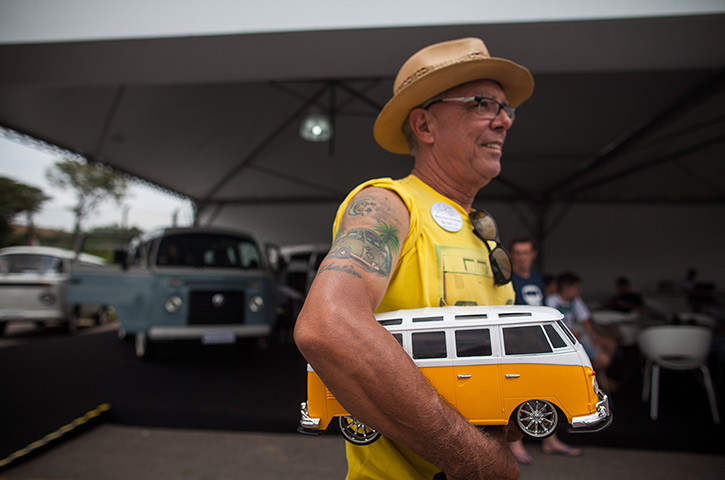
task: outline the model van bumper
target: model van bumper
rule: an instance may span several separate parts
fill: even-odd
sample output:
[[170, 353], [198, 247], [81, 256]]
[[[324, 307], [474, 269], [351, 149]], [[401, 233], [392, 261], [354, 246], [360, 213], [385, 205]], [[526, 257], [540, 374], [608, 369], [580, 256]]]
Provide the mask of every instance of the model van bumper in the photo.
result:
[[604, 394], [601, 400], [596, 405], [596, 410], [594, 414], [577, 417], [573, 417], [571, 423], [572, 427], [571, 432], [594, 432], [602, 430], [606, 428], [611, 424], [613, 417], [610, 409], [608, 396]]
[[322, 433], [318, 430], [320, 423], [321, 418], [313, 418], [309, 417], [308, 410], [307, 402], [302, 402], [300, 408], [301, 412], [301, 416], [300, 423], [297, 430], [301, 433], [312, 435], [319, 435]]

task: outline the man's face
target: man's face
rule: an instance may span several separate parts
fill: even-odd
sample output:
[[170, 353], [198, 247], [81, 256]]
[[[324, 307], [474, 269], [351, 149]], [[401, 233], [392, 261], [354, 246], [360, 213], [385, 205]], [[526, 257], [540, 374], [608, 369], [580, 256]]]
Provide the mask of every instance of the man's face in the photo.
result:
[[512, 245], [510, 253], [514, 271], [523, 272], [529, 272], [536, 257], [536, 252], [530, 242], [517, 242]]
[[[440, 102], [430, 107], [431, 119], [431, 127], [435, 137], [434, 152], [442, 168], [449, 168], [453, 174], [463, 182], [470, 182], [482, 186], [500, 174], [502, 150], [508, 129], [512, 126], [513, 121], [502, 111], [494, 118], [485, 118], [477, 113], [477, 104], [473, 102]], [[465, 84], [450, 90], [441, 95], [442, 98], [470, 97], [479, 95], [492, 98], [503, 104], [507, 103], [506, 97], [501, 87], [494, 81], [482, 80]]]

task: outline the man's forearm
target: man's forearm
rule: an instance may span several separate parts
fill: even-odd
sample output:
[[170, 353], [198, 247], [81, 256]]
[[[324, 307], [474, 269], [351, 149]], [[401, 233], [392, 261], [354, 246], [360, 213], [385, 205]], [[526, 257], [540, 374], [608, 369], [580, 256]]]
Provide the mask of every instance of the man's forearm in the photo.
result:
[[[302, 352], [330, 390], [353, 416], [431, 462], [453, 478], [518, 478], [518, 467], [510, 452], [502, 435], [484, 436], [458, 412], [445, 402], [389, 333], [370, 319], [354, 318], [359, 315], [348, 311], [309, 327], [314, 331], [314, 337], [305, 341], [304, 325], [297, 333], [298, 344]], [[333, 332], [324, 335], [325, 328], [350, 332], [345, 323], [357, 323], [356, 336], [342, 336]], [[302, 323], [311, 318], [322, 318], [313, 311], [309, 310], [303, 314]], [[498, 433], [500, 428], [490, 430]], [[328, 316], [331, 310], [325, 309]]]

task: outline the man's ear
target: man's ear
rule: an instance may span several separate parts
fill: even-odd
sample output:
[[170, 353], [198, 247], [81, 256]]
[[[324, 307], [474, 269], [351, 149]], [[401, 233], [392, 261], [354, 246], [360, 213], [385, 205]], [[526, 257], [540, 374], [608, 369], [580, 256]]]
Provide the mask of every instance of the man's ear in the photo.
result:
[[427, 144], [432, 144], [434, 139], [433, 133], [430, 124], [430, 116], [428, 111], [422, 108], [416, 108], [410, 112], [409, 117], [410, 127], [412, 131], [416, 136], [420, 142]]

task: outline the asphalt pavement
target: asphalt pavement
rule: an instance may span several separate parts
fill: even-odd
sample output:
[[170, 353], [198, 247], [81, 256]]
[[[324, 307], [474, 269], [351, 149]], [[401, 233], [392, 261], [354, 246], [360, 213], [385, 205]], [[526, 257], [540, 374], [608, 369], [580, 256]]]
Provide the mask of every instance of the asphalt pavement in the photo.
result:
[[[259, 480], [294, 479], [298, 480], [343, 479], [345, 475], [344, 440], [338, 435], [312, 437], [293, 434], [230, 432], [149, 428], [104, 424], [58, 446], [31, 460], [0, 474], [1, 480], [212, 480], [252, 479]], [[582, 457], [572, 458], [542, 454], [538, 445], [529, 445], [534, 464], [521, 467], [521, 480], [579, 480], [584, 478], [622, 480], [658, 479], [663, 480], [708, 480], [720, 478], [725, 470], [725, 456], [687, 453], [595, 447], [585, 447]]]
[[[264, 347], [248, 345], [206, 348], [193, 344], [168, 346], [153, 363], [134, 358], [132, 345], [118, 340], [112, 326], [81, 329], [80, 334], [72, 337], [54, 332], [11, 332], [0, 341], [0, 378], [3, 386], [0, 398], [0, 461], [21, 450], [28, 452], [0, 468], [0, 480], [169, 479], [282, 479], [345, 478], [344, 439], [333, 432], [315, 438], [295, 433], [299, 403], [305, 395], [305, 361], [285, 338]], [[584, 454], [578, 458], [544, 455], [536, 441], [527, 443], [535, 463], [521, 468], [521, 479], [701, 479], [720, 478], [725, 470], [724, 427], [713, 425], [704, 391], [696, 376], [663, 375], [660, 420], [649, 420], [647, 404], [640, 401], [641, 376], [637, 362], [626, 366], [623, 388], [612, 395], [615, 420], [610, 428], [598, 434], [574, 435], [560, 431], [562, 439], [582, 447]], [[88, 419], [54, 439], [56, 433], [84, 418]], [[27, 450], [28, 446], [50, 438], [44, 447]], [[96, 418], [88, 412], [102, 412]]]

